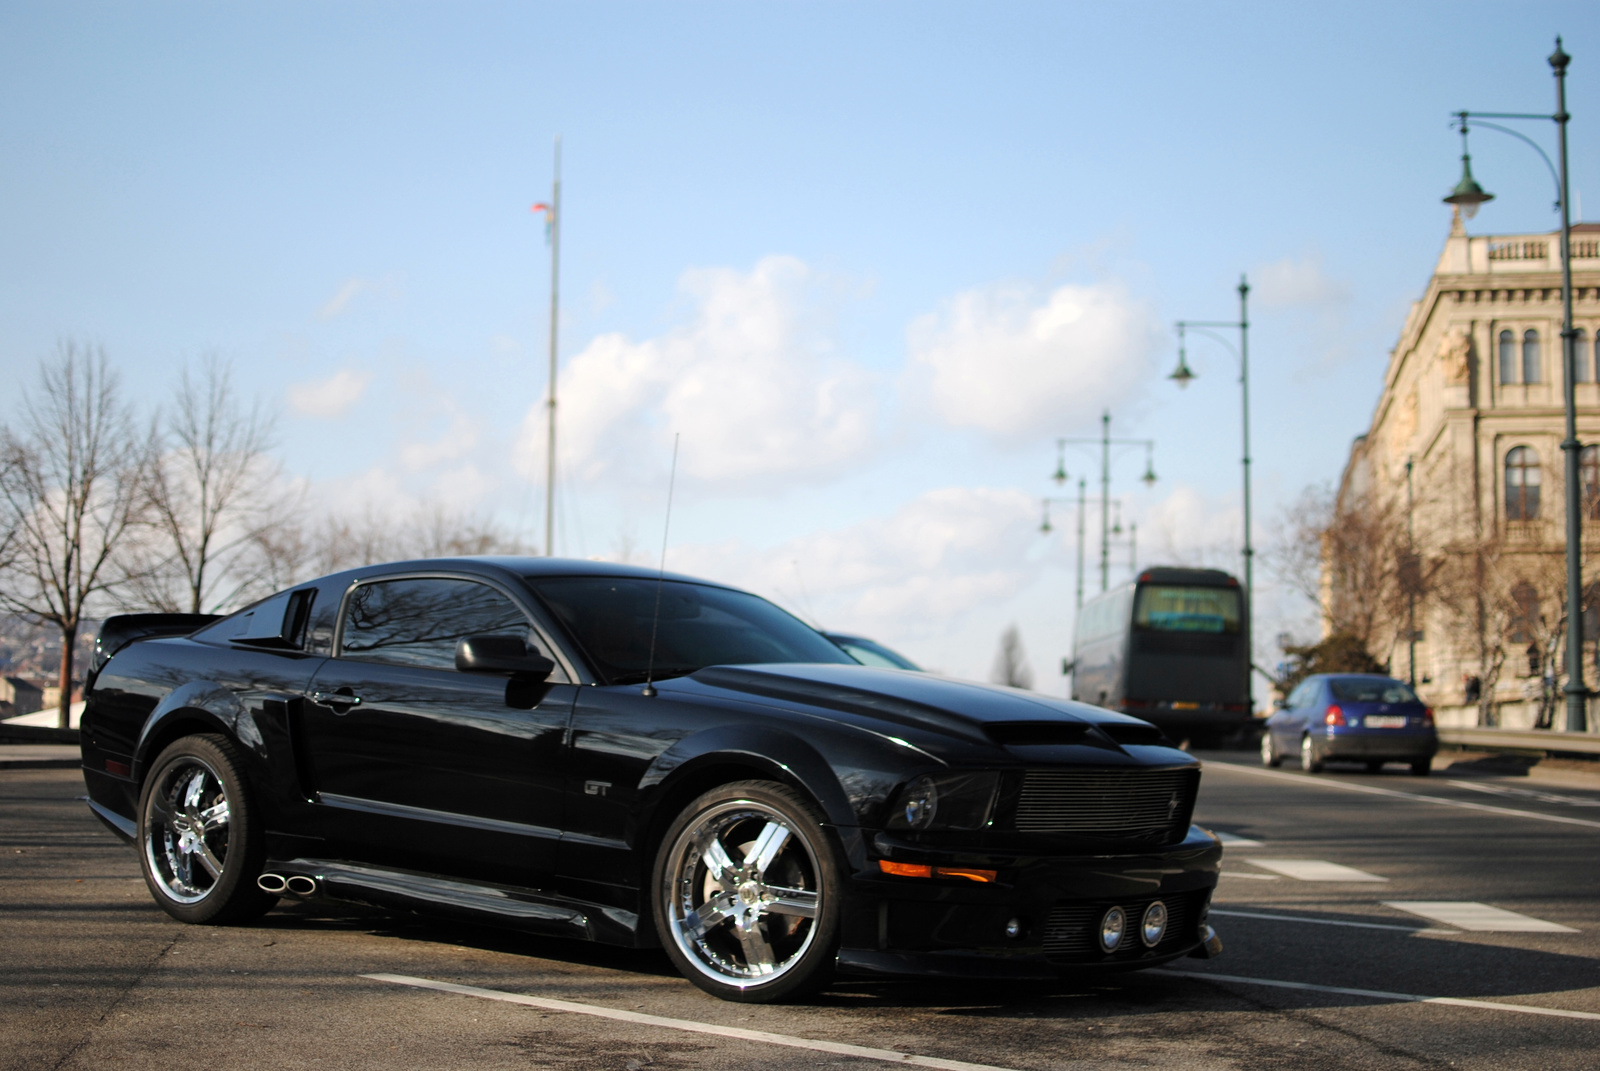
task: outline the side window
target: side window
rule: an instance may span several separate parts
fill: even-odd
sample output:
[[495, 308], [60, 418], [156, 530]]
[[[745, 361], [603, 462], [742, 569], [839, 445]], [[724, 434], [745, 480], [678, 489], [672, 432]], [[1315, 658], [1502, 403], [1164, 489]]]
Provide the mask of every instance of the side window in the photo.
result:
[[360, 584], [346, 601], [341, 639], [341, 655], [346, 658], [428, 668], [453, 669], [456, 643], [464, 635], [494, 633], [528, 635], [531, 627], [526, 615], [505, 595], [484, 583], [447, 578], [419, 578]]
[[1516, 360], [1515, 337], [1511, 330], [1505, 329], [1498, 334], [1498, 354], [1499, 380], [1501, 384], [1512, 384], [1516, 382], [1517, 365]]
[[1289, 709], [1297, 709], [1305, 704], [1308, 694], [1309, 682], [1303, 681], [1295, 687], [1287, 698], [1285, 706]]

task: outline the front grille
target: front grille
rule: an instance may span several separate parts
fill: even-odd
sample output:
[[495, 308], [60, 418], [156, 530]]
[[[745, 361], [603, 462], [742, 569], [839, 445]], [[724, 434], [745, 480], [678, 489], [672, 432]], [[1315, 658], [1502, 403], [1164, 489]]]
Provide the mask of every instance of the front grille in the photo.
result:
[[[1153, 948], [1145, 947], [1139, 935], [1139, 929], [1144, 912], [1157, 897], [1124, 901], [1084, 902], [1059, 902], [1052, 911], [1045, 926], [1043, 947], [1046, 958], [1059, 963], [1131, 959], [1147, 955], [1162, 955], [1198, 941], [1199, 911], [1208, 892], [1199, 891], [1160, 897], [1169, 912], [1164, 938]], [[1097, 941], [1099, 925], [1106, 911], [1120, 905], [1127, 914], [1127, 927], [1121, 948], [1109, 956], [1100, 950]]]
[[1165, 838], [1187, 829], [1198, 781], [1198, 770], [1086, 770], [1029, 770], [1024, 777], [1014, 821], [1016, 831], [1030, 833], [1061, 833], [1100, 838], [1133, 839]]

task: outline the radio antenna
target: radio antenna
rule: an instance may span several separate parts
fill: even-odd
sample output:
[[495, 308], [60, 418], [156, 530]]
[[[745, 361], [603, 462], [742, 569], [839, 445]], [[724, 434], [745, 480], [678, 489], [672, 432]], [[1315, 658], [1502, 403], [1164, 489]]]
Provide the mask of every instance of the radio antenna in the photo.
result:
[[652, 698], [658, 694], [653, 685], [653, 664], [658, 628], [661, 597], [664, 580], [664, 572], [674, 488], [676, 463], [678, 453], [680, 433], [675, 432], [674, 447], [669, 475], [669, 489], [663, 533], [663, 538], [648, 659], [647, 664], [647, 678], [641, 695]]

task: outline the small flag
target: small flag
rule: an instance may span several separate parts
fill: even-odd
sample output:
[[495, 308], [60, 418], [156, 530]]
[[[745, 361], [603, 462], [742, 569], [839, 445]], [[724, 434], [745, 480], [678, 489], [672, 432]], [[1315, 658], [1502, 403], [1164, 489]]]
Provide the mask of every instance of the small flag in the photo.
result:
[[543, 202], [539, 202], [532, 205], [529, 211], [535, 213], [542, 212], [546, 214], [545, 229], [547, 244], [551, 239], [551, 233], [554, 217], [554, 212], [551, 206]]

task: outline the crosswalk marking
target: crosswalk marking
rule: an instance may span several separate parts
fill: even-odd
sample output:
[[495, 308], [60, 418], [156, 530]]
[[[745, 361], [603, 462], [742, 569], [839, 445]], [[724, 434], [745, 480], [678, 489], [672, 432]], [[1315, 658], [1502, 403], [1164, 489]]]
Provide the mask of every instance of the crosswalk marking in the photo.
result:
[[1340, 864], [1320, 860], [1302, 859], [1269, 859], [1250, 857], [1246, 861], [1253, 865], [1302, 881], [1329, 882], [1388, 882], [1386, 878]]
[[1459, 780], [1452, 780], [1448, 782], [1452, 786], [1483, 793], [1532, 799], [1540, 801], [1578, 807], [1600, 807], [1600, 799], [1595, 798], [1577, 797], [1529, 789]]
[[1578, 931], [1572, 928], [1477, 902], [1441, 901], [1383, 901], [1387, 906], [1467, 931], [1484, 932], [1550, 932], [1573, 933]]

